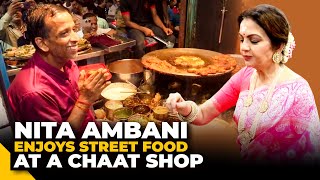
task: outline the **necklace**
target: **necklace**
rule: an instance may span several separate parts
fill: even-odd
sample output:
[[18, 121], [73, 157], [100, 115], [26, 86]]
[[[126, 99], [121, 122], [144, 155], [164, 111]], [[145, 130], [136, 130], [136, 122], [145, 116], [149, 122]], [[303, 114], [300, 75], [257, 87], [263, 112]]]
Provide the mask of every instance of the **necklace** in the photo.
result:
[[254, 91], [257, 80], [257, 73], [258, 72], [254, 71], [250, 79], [250, 85], [248, 95], [244, 102], [244, 106], [242, 112], [241, 110], [238, 126], [239, 139], [241, 146], [242, 149], [247, 149], [250, 143], [253, 139], [255, 136], [256, 131], [260, 120], [261, 115], [268, 110], [269, 106], [269, 101], [270, 101], [276, 85], [278, 79], [284, 68], [280, 65], [279, 69], [276, 76], [272, 82], [273, 83], [269, 86], [267, 94], [263, 101], [262, 101], [251, 125], [250, 129], [245, 129], [245, 116], [247, 113], [248, 107], [250, 107], [253, 101], [253, 91]]

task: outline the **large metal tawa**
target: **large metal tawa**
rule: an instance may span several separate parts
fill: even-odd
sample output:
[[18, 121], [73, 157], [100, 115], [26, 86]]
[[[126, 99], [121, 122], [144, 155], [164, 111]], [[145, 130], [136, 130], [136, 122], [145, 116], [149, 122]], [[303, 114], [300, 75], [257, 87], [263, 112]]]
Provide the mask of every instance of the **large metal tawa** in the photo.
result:
[[[162, 49], [153, 51], [146, 54], [142, 57], [141, 61], [145, 68], [148, 68], [148, 64], [147, 59], [152, 58], [156, 58], [162, 61], [166, 61], [169, 59], [173, 59], [174, 57], [185, 56], [196, 56], [208, 62], [215, 56], [218, 55], [222, 55], [222, 53], [217, 52], [203, 49], [191, 48], [171, 48], [169, 49]], [[203, 76], [193, 73], [186, 72], [184, 73], [175, 72], [170, 69], [161, 69], [161, 67], [154, 67], [151, 69], [159, 73], [170, 75], [185, 77], [192, 78], [219, 76], [231, 73], [235, 67], [232, 68], [222, 73], [209, 74], [205, 76]]]

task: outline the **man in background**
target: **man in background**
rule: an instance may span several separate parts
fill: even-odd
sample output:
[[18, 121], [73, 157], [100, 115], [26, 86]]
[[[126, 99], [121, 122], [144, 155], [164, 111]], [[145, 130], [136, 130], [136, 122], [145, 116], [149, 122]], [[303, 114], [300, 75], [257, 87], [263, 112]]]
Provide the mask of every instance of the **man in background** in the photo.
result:
[[156, 9], [155, 2], [151, 0], [120, 0], [120, 9], [127, 29], [128, 37], [132, 39], [136, 40], [136, 45], [134, 48], [134, 57], [140, 59], [145, 53], [145, 38], [148, 37], [157, 36], [167, 41], [175, 43], [176, 38], [172, 35], [173, 31], [165, 26], [159, 17]]

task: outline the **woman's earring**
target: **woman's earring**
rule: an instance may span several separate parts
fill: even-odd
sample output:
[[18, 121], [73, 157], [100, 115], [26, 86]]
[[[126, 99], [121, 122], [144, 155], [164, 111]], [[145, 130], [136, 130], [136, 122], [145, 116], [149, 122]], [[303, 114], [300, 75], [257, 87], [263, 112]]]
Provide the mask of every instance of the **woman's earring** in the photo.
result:
[[273, 54], [272, 58], [274, 62], [279, 64], [282, 60], [283, 58], [282, 54], [279, 52], [277, 52]]

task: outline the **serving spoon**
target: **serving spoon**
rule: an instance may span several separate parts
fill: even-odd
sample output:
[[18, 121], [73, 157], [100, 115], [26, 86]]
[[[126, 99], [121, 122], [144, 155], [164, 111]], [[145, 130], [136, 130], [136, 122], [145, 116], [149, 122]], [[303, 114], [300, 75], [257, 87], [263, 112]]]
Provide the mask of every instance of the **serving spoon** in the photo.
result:
[[171, 48], [175, 45], [169, 41], [167, 42], [166, 42], [162, 39], [156, 36], [153, 36], [153, 38], [154, 38], [162, 43], [166, 45], [167, 48]]
[[127, 93], [140, 94], [150, 94], [150, 92], [146, 91], [147, 92], [136, 91], [138, 92], [128, 91], [120, 91], [120, 93]]
[[[148, 91], [145, 91], [141, 90], [138, 86], [137, 89], [138, 91], [135, 92], [131, 91], [123, 91], [121, 92], [120, 90], [120, 93], [129, 93], [140, 94], [138, 93], [143, 94], [152, 94]], [[135, 85], [128, 80], [125, 80], [126, 83], [130, 84], [135, 87], [137, 86]]]

